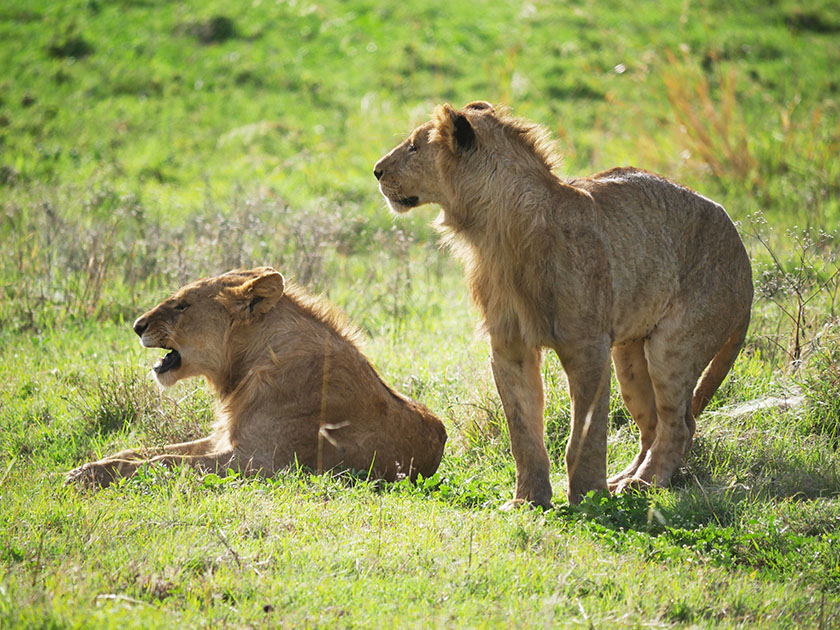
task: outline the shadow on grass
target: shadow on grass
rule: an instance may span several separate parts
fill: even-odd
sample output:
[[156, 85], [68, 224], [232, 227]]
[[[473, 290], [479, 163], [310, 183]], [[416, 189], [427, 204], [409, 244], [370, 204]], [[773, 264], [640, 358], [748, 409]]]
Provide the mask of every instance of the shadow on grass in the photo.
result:
[[[591, 493], [577, 506], [563, 506], [553, 509], [551, 516], [566, 525], [571, 523], [580, 526], [598, 536], [601, 541], [619, 551], [637, 552], [654, 561], [701, 561], [731, 569], [743, 568], [763, 572], [768, 579], [781, 580], [799, 579], [825, 592], [840, 593], [840, 547], [837, 543], [836, 521], [840, 516], [840, 505], [834, 504], [824, 517], [835, 522], [835, 528], [812, 527], [809, 532], [796, 531], [789, 514], [771, 504], [738, 505], [737, 500], [729, 505], [731, 514], [740, 513], [740, 521], [733, 518], [729, 524], [715, 522], [713, 505], [709, 502], [707, 510], [703, 510], [694, 491], [667, 493], [655, 491], [651, 493], [628, 493], [616, 496]], [[819, 502], [810, 501], [797, 512], [801, 515], [819, 511]]]

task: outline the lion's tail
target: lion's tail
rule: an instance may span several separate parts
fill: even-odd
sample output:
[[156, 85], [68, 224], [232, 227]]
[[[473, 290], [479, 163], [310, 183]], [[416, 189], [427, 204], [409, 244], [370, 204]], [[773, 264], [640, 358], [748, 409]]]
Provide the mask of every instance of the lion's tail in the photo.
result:
[[735, 330], [720, 349], [706, 368], [694, 390], [691, 409], [691, 415], [695, 418], [703, 411], [722, 382], [734, 364], [740, 350], [744, 344], [750, 318], [748, 311], [746, 319]]

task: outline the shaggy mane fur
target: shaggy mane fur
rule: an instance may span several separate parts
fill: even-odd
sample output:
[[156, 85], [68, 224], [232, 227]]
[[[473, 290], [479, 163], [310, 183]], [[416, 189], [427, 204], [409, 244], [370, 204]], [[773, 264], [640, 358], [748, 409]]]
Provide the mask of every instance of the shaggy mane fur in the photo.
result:
[[505, 106], [498, 106], [496, 117], [504, 133], [521, 142], [540, 161], [550, 173], [560, 178], [559, 172], [563, 162], [562, 154], [557, 150], [557, 141], [552, 139], [549, 130], [543, 126], [512, 115], [509, 108]]
[[364, 333], [353, 323], [349, 319], [343, 311], [334, 306], [322, 296], [313, 295], [295, 283], [288, 283], [286, 286], [285, 295], [295, 302], [313, 318], [322, 322], [333, 330], [348, 342], [360, 349], [364, 348], [366, 339]]

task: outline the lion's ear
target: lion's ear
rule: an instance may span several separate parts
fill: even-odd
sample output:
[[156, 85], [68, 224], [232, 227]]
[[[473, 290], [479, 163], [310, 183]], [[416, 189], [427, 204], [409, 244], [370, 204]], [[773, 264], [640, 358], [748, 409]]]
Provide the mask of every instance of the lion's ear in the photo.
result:
[[495, 109], [493, 105], [486, 101], [475, 101], [466, 105], [464, 109], [468, 109], [476, 111], [487, 111], [491, 113], [495, 113]]
[[253, 270], [254, 276], [239, 286], [231, 289], [233, 301], [235, 305], [234, 310], [241, 315], [258, 317], [268, 312], [284, 294], [285, 286], [284, 276], [270, 267], [264, 267]]
[[476, 140], [475, 132], [469, 120], [461, 113], [457, 111], [448, 104], [444, 104], [435, 111], [435, 127], [438, 135], [455, 154], [462, 154], [474, 148]]

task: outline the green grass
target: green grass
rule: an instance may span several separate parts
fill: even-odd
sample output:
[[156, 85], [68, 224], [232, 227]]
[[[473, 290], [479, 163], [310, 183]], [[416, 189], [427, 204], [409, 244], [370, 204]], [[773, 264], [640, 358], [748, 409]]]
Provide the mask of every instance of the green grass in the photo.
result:
[[[401, 2], [358, 0], [222, 2], [13, 0], [0, 7], [0, 392], [0, 627], [88, 628], [93, 627], [707, 627], [830, 628], [840, 622], [840, 407], [840, 285], [837, 226], [840, 222], [839, 18], [833, 2]], [[668, 175], [723, 203], [738, 223], [753, 259], [757, 293], [750, 336], [734, 370], [698, 423], [696, 444], [667, 491], [565, 504], [563, 457], [570, 403], [557, 357], [545, 356], [546, 424], [556, 503], [553, 511], [504, 514], [496, 510], [512, 493], [514, 473], [505, 422], [460, 272], [428, 227], [434, 209], [394, 220], [378, 196], [371, 166], [443, 100], [460, 105], [477, 98], [503, 103], [552, 130], [571, 176], [629, 163]], [[196, 476], [191, 470], [143, 470], [138, 477], [97, 493], [63, 487], [63, 471], [121, 448], [190, 439], [209, 429], [213, 400], [201, 382], [186, 383], [161, 394], [146, 375], [156, 353], [140, 348], [129, 323], [179, 284], [209, 273], [266, 263], [341, 306], [368, 336], [366, 351], [387, 381], [444, 417], [451, 438], [439, 473], [417, 484], [375, 484], [347, 475], [325, 478], [297, 470], [265, 480]], [[635, 452], [636, 431], [613, 387], [608, 469], [619, 471]], [[805, 397], [803, 406], [736, 412], [742, 404], [782, 395]]]

